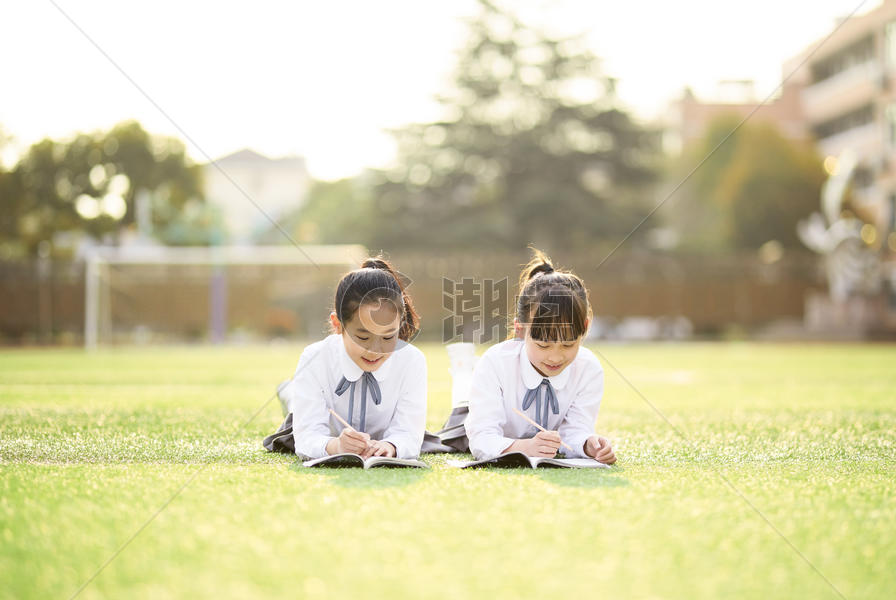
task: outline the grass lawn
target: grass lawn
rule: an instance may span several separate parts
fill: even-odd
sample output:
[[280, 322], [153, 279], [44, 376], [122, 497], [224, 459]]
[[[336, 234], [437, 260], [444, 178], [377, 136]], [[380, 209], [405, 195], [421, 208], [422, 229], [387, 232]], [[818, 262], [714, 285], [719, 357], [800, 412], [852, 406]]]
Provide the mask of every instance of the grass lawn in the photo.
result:
[[[0, 598], [70, 598], [187, 480], [196, 477], [82, 592], [79, 598], [423, 598], [733, 598], [839, 598], [850, 598], [896, 598], [896, 345], [597, 345], [608, 377], [597, 430], [614, 440], [619, 461], [611, 471], [524, 470], [456, 471], [444, 465], [445, 456], [426, 457], [432, 470], [301, 470], [290, 456], [265, 454], [259, 441], [282, 420], [276, 399], [243, 427], [295, 367], [300, 347], [115, 349], [88, 354], [77, 350], [2, 350], [0, 363]], [[450, 385], [444, 348], [423, 345], [429, 364], [429, 426], [438, 427], [449, 412]], [[610, 366], [611, 362], [688, 440], [683, 440]]]

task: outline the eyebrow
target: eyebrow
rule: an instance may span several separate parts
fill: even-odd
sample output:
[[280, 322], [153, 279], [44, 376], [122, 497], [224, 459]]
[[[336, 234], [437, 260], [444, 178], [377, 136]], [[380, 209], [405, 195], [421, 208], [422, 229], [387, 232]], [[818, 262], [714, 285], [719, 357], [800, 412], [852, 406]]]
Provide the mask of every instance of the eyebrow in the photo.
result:
[[[359, 328], [355, 331], [358, 333], [372, 333], [367, 330], [363, 328]], [[392, 335], [396, 333], [400, 330], [400, 328], [396, 328], [398, 329], [390, 330], [389, 335]]]

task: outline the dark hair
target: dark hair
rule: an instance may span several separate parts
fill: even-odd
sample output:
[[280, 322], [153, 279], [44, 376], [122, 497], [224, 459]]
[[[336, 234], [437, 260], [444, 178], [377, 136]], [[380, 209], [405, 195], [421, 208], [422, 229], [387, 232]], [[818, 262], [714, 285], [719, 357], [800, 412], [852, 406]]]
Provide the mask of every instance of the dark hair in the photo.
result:
[[[524, 267], [519, 278], [519, 295], [517, 299], [516, 318], [521, 324], [529, 324], [531, 338], [542, 341], [574, 340], [586, 333], [586, 322], [592, 315], [588, 292], [581, 278], [569, 271], [555, 269], [550, 260], [544, 253], [531, 246], [534, 256]], [[515, 330], [511, 325], [509, 339], [515, 336]]]
[[361, 264], [361, 268], [349, 272], [344, 275], [337, 286], [335, 297], [334, 310], [340, 323], [344, 324], [353, 318], [361, 304], [376, 303], [383, 300], [391, 301], [397, 307], [403, 307], [399, 339], [409, 342], [419, 330], [419, 317], [414, 308], [411, 299], [405, 292], [405, 287], [399, 274], [385, 258], [378, 256], [368, 258]]

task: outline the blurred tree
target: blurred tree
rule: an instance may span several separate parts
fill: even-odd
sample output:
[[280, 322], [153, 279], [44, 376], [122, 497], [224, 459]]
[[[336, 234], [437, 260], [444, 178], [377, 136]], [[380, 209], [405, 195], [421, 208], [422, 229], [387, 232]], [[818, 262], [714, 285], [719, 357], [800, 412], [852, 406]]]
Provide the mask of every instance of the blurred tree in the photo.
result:
[[818, 208], [822, 184], [826, 176], [820, 158], [809, 142], [798, 142], [786, 138], [771, 124], [746, 122], [714, 152], [721, 141], [736, 128], [742, 117], [736, 115], [725, 115], [711, 122], [703, 136], [684, 151], [673, 172], [671, 180], [680, 180], [704, 158], [713, 153], [693, 174], [676, 197], [671, 199], [663, 214], [680, 234], [682, 248], [693, 250], [756, 249], [766, 242], [774, 240], [788, 248], [804, 248], [796, 235], [796, 223]]
[[[658, 217], [678, 233], [680, 248], [690, 251], [715, 251], [730, 247], [730, 237], [727, 230], [725, 211], [717, 198], [717, 189], [749, 124], [737, 129], [742, 117], [736, 114], [720, 116], [709, 123], [701, 137], [684, 148], [680, 156], [670, 161], [667, 180], [671, 186], [685, 180], [684, 185], [663, 205]], [[692, 174], [688, 175], [697, 165], [701, 165]]]
[[797, 223], [819, 207], [821, 189], [826, 176], [821, 159], [811, 147], [789, 141], [770, 125], [761, 125], [750, 129], [744, 143], [740, 144], [729, 168], [719, 184], [718, 197], [727, 214], [727, 230], [733, 246], [743, 249], [754, 249], [771, 240], [776, 240], [786, 248], [805, 248], [796, 233]]
[[22, 196], [19, 179], [15, 171], [7, 170], [2, 158], [5, 153], [6, 148], [13, 139], [0, 127], [0, 246], [6, 255], [9, 251], [9, 247], [14, 244], [18, 238], [18, 229], [17, 216], [21, 213]]
[[171, 202], [154, 202], [158, 207], [153, 217], [154, 225], [153, 236], [163, 244], [173, 246], [187, 246], [218, 245], [224, 243], [226, 236], [226, 225], [223, 213], [220, 208], [197, 199], [188, 199], [181, 209], [177, 209]]
[[[367, 245], [372, 242], [372, 230], [375, 225], [369, 188], [364, 182], [362, 177], [330, 181], [315, 181], [310, 188], [306, 201], [300, 208], [279, 220], [278, 224], [299, 244], [358, 244]], [[260, 243], [277, 245], [288, 242], [277, 228], [272, 227], [258, 238]]]
[[642, 197], [645, 187], [654, 180], [653, 164], [658, 154], [658, 136], [639, 127], [618, 106], [613, 79], [601, 73], [597, 59], [586, 49], [582, 38], [554, 39], [523, 23], [492, 0], [480, 0], [480, 15], [469, 23], [470, 36], [459, 57], [453, 90], [439, 98], [445, 118], [437, 122], [414, 125], [393, 132], [398, 146], [398, 164], [382, 173], [374, 190], [377, 224], [374, 230], [374, 245], [444, 247], [463, 245], [521, 247], [532, 241], [552, 248], [580, 247], [605, 238], [626, 235], [646, 212]]
[[161, 231], [182, 217], [182, 210], [188, 202], [202, 203], [201, 169], [187, 160], [183, 144], [174, 138], [149, 135], [137, 122], [129, 121], [117, 125], [107, 133], [79, 134], [69, 141], [62, 142], [45, 139], [31, 146], [13, 170], [13, 190], [0, 196], [0, 212], [7, 216], [3, 226], [33, 254], [42, 240], [52, 241], [56, 232], [83, 231], [98, 239], [110, 234], [116, 237], [122, 229], [135, 222], [135, 197], [143, 190], [153, 193], [154, 204], [151, 211], [154, 228]]

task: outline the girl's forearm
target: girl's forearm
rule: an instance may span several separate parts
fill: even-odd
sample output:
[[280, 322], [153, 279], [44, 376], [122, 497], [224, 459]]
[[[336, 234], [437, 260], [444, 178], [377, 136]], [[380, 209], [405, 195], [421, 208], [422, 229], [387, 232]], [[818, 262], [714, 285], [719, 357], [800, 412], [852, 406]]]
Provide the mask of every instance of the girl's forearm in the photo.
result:
[[518, 439], [513, 441], [510, 445], [501, 452], [501, 454], [504, 454], [512, 452], [521, 451], [519, 447], [521, 440]]

